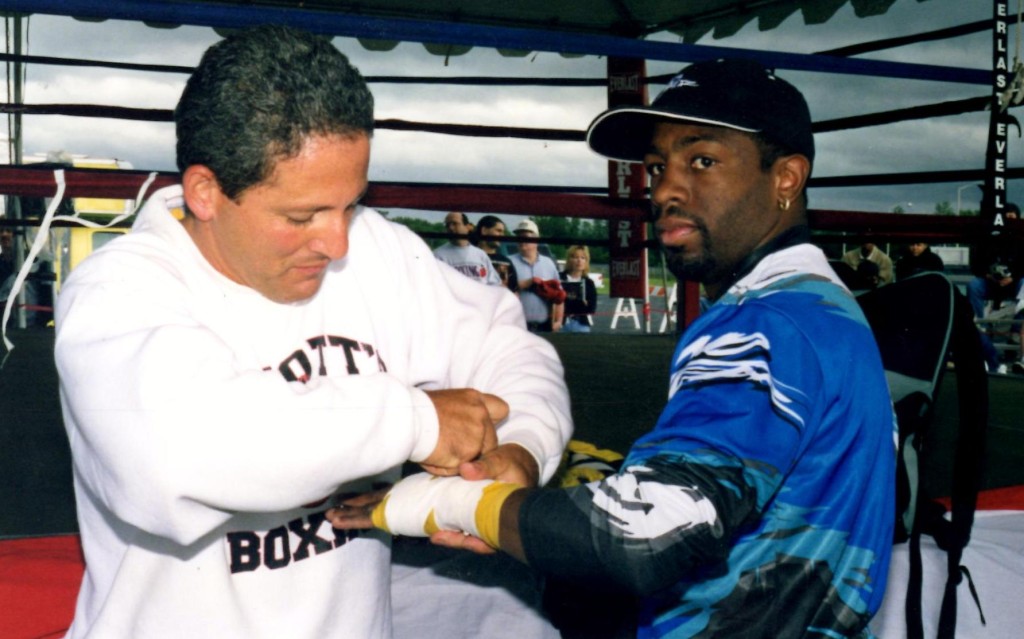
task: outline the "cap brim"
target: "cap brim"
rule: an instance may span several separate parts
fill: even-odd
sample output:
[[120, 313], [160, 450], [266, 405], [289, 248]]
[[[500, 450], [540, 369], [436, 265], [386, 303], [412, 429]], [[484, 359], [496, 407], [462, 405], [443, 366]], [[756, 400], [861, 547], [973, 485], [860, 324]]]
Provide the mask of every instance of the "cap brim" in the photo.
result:
[[655, 125], [659, 122], [668, 121], [690, 122], [710, 126], [718, 126], [752, 133], [758, 130], [739, 126], [716, 119], [648, 107], [621, 107], [606, 111], [595, 118], [588, 128], [586, 141], [590, 148], [599, 154], [612, 160], [628, 162], [642, 162], [650, 147]]

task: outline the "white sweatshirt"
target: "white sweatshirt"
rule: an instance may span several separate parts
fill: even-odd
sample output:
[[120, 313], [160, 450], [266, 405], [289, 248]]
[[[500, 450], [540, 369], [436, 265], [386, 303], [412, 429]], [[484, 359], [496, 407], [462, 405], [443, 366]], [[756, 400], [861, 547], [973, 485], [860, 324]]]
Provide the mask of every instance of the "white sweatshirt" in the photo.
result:
[[470, 387], [502, 396], [511, 406], [510, 418], [498, 428], [500, 441], [520, 443], [538, 459], [543, 482], [553, 474], [572, 429], [562, 367], [551, 344], [526, 332], [520, 302], [505, 289], [481, 285], [440, 264], [415, 234], [368, 209], [360, 209], [351, 227], [349, 256], [330, 265], [318, 295], [303, 303], [281, 305], [225, 278], [206, 262], [170, 209], [181, 206], [181, 187], [170, 187], [153, 194], [130, 233], [99, 250], [71, 273], [56, 302], [56, 354], [64, 416], [73, 456], [77, 509], [87, 568], [69, 637], [218, 637], [390, 637], [389, 540], [374, 532], [337, 537], [322, 515], [337, 495], [395, 479], [404, 460], [424, 460], [437, 444], [437, 415], [423, 390]]

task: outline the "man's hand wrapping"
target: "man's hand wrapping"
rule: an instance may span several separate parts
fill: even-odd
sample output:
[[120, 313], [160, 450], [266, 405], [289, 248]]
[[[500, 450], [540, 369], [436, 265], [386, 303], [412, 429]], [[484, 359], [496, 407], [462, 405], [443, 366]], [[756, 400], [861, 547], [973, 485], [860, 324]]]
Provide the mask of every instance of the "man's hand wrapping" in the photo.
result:
[[437, 412], [439, 427], [438, 441], [432, 454], [420, 463], [426, 471], [439, 475], [453, 475], [458, 473], [459, 465], [476, 458], [495, 449], [497, 445], [496, 425], [508, 417], [509, 407], [501, 398], [472, 389], [447, 389], [427, 392]]

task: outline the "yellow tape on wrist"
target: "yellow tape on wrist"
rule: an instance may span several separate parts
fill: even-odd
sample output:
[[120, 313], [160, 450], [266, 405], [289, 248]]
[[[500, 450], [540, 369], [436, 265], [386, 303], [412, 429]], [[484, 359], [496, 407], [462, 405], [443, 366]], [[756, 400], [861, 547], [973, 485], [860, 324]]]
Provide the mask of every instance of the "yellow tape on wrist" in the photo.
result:
[[[386, 508], [389, 497], [385, 497], [371, 512], [371, 521], [374, 527], [382, 530], [390, 534], [392, 532], [388, 525], [386, 517]], [[436, 522], [434, 510], [432, 508], [423, 526], [424, 533], [429, 536], [440, 530]]]
[[385, 512], [386, 505], [389, 497], [385, 496], [385, 498], [375, 507], [371, 513], [371, 520], [374, 527], [389, 533], [391, 532], [387, 524]]
[[490, 546], [499, 549], [500, 517], [502, 507], [508, 496], [522, 487], [516, 484], [500, 482], [494, 482], [483, 489], [482, 494], [475, 511], [475, 522], [480, 538]]
[[424, 523], [424, 531], [428, 537], [441, 530], [436, 521], [435, 512], [432, 508], [428, 516], [426, 521]]

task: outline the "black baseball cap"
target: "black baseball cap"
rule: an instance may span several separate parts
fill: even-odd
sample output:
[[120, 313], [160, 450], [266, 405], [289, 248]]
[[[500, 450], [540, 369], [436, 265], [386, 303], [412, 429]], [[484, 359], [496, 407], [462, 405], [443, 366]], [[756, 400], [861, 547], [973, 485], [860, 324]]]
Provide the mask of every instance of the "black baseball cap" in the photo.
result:
[[813, 162], [814, 146], [809, 110], [801, 92], [753, 59], [720, 59], [695, 63], [685, 68], [670, 81], [666, 89], [648, 106], [629, 106], [613, 108], [597, 116], [587, 130], [587, 143], [595, 152], [614, 160], [640, 163], [649, 148], [655, 124], [660, 121], [673, 120], [728, 128], [758, 134], [791, 152], [802, 154]]

